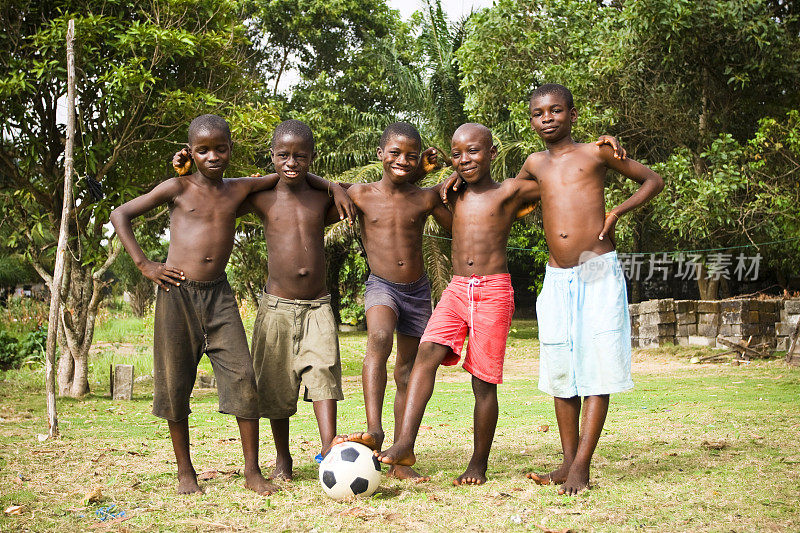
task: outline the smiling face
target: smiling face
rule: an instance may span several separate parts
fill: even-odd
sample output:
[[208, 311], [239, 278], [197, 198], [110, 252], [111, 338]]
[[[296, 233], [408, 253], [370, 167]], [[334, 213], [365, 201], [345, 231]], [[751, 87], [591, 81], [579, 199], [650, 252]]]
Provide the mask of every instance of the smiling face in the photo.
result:
[[569, 108], [565, 98], [557, 93], [548, 93], [535, 98], [530, 102], [531, 125], [534, 131], [546, 141], [551, 143], [570, 135], [572, 125], [577, 121], [577, 111], [574, 107]]
[[420, 160], [420, 152], [421, 148], [419, 144], [415, 139], [402, 135], [391, 135], [382, 148], [378, 148], [377, 154], [379, 159], [383, 165], [383, 175], [389, 178], [393, 183], [398, 184], [405, 183], [409, 177], [418, 167]]
[[458, 128], [454, 134], [451, 143], [451, 156], [454, 169], [462, 179], [469, 183], [476, 183], [483, 179], [490, 179], [490, 166], [497, 153], [496, 147], [492, 144], [491, 132], [483, 126], [475, 124], [467, 124]]
[[297, 135], [290, 134], [286, 134], [277, 138], [273, 141], [273, 145], [270, 151], [275, 170], [280, 179], [288, 183], [295, 183], [305, 179], [311, 164], [316, 155], [310, 142]]
[[193, 134], [189, 142], [189, 150], [199, 172], [204, 176], [210, 179], [221, 179], [229, 164], [232, 148], [232, 142], [226, 133], [217, 129], [201, 129]]

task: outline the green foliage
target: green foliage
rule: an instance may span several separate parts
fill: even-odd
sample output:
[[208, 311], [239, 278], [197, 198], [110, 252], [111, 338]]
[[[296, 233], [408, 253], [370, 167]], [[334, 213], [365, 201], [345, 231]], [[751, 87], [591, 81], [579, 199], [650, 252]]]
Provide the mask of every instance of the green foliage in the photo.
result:
[[527, 276], [530, 282], [529, 289], [537, 293], [541, 290], [544, 274], [544, 267], [547, 263], [549, 256], [543, 228], [541, 224], [540, 213], [537, 211], [512, 225], [508, 243], [508, 262], [509, 270], [512, 274]]
[[29, 263], [17, 253], [16, 255], [4, 256], [0, 257], [0, 287], [14, 287], [17, 285], [35, 282], [39, 280], [35, 271], [31, 268]]
[[40, 327], [33, 331], [25, 334], [18, 339], [5, 330], [0, 329], [0, 369], [6, 370], [12, 368], [17, 368], [24, 364], [38, 365], [44, 362], [45, 347], [47, 335], [47, 329]]
[[698, 176], [695, 170], [691, 153], [685, 148], [678, 149], [666, 162], [653, 165], [654, 170], [666, 177], [665, 190], [654, 201], [654, 214], [660, 225], [675, 236], [674, 242], [680, 246], [694, 248], [709, 248], [714, 246], [739, 244], [738, 239], [745, 238], [739, 222], [735, 217], [747, 191], [747, 179], [743, 166], [743, 147], [729, 135], [723, 135], [713, 141], [707, 150], [701, 154], [706, 170]]
[[768, 0], [713, 0], [698, 2], [687, 0], [637, 0], [624, 3], [615, 24], [620, 29], [614, 32], [598, 94], [603, 103], [617, 110], [620, 131], [629, 132], [628, 139], [638, 157], [665, 158], [677, 147], [687, 146], [695, 155], [704, 151], [720, 133], [729, 133], [742, 143], [753, 134], [761, 117], [783, 113], [786, 109], [798, 105], [798, 92], [786, 89], [799, 85], [797, 14], [787, 13], [779, 3]]
[[344, 261], [339, 271], [340, 313], [341, 323], [355, 325], [365, 323], [364, 294], [366, 281], [369, 271], [365, 257], [361, 255], [358, 243], [351, 241]]

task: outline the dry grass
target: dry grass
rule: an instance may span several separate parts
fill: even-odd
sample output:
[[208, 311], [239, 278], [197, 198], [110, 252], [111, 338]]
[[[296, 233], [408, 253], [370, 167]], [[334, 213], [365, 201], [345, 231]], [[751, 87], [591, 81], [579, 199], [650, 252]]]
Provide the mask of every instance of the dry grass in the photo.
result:
[[[203, 482], [206, 494], [181, 498], [174, 494], [175, 467], [166, 425], [149, 414], [151, 398], [146, 382], [138, 385], [134, 402], [114, 402], [98, 393], [81, 401], [59, 400], [61, 439], [39, 442], [37, 434], [45, 432], [44, 398], [37, 389], [41, 374], [6, 373], [0, 385], [0, 505], [21, 505], [20, 515], [0, 517], [0, 530], [61, 531], [90, 530], [181, 531], [251, 530], [326, 531], [532, 530], [619, 531], [774, 531], [799, 530], [800, 436], [800, 371], [777, 362], [758, 362], [746, 367], [687, 364], [687, 360], [699, 350], [673, 348], [637, 353], [634, 367], [637, 389], [615, 397], [593, 466], [593, 489], [573, 498], [559, 497], [552, 487], [537, 487], [523, 477], [531, 468], [546, 469], [559, 464], [560, 449], [551, 400], [536, 390], [537, 347], [534, 322], [518, 322], [511, 337], [505, 382], [500, 388], [501, 415], [486, 486], [453, 488], [450, 482], [465, 466], [471, 451], [472, 399], [467, 375], [460, 368], [443, 368], [418, 441], [419, 470], [432, 475], [432, 482], [418, 485], [387, 479], [373, 498], [348, 502], [331, 502], [320, 491], [312, 458], [319, 444], [312, 409], [304, 403], [292, 423], [291, 445], [295, 459], [295, 480], [267, 499], [243, 489], [241, 450], [235, 420], [217, 413], [214, 391], [197, 391], [190, 421], [194, 463], [199, 471], [217, 470], [217, 477]], [[340, 404], [340, 431], [361, 429], [364, 417], [357, 362], [366, 340], [362, 333], [342, 337], [346, 400]], [[100, 522], [95, 512], [112, 504], [125, 511], [127, 520], [112, 524]], [[274, 456], [268, 424], [262, 423], [261, 464], [266, 471]], [[106, 500], [87, 504], [85, 493], [99, 487]], [[150, 357], [147, 346], [128, 351], [128, 357]], [[549, 424], [547, 433], [536, 429]]]

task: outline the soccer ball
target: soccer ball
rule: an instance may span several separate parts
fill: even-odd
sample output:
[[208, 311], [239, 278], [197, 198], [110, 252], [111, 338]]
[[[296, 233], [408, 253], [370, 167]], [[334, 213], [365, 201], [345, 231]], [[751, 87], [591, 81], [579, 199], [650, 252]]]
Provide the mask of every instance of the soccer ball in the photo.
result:
[[361, 496], [368, 497], [374, 493], [380, 482], [381, 464], [373, 454], [372, 450], [361, 444], [353, 442], [344, 442], [332, 447], [327, 455], [320, 464], [319, 471], [319, 479], [324, 492], [334, 500], [339, 500], [353, 496]]

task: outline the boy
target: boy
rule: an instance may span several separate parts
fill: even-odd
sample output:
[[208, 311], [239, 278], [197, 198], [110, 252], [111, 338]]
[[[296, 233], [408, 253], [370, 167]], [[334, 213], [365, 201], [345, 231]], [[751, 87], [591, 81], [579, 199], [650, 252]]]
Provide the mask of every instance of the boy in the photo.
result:
[[513, 292], [507, 266], [506, 247], [511, 226], [519, 209], [538, 199], [538, 183], [524, 180], [506, 180], [500, 184], [491, 179], [490, 166], [497, 153], [489, 130], [480, 124], [464, 124], [454, 133], [452, 141], [452, 160], [455, 171], [468, 185], [453, 201], [452, 259], [454, 276], [432, 316], [420, 341], [419, 352], [411, 373], [401, 428], [393, 446], [375, 455], [386, 464], [412, 466], [416, 460], [413, 448], [426, 405], [432, 394], [437, 369], [440, 364], [455, 365], [468, 332], [470, 337], [464, 367], [472, 376], [472, 386], [475, 397], [474, 420], [474, 451], [466, 471], [453, 481], [454, 485], [485, 483], [488, 459], [498, 417], [497, 384], [502, 383], [502, 369], [507, 337], [514, 308]]
[[[205, 352], [213, 364], [219, 392], [219, 411], [237, 416], [245, 462], [245, 487], [265, 496], [279, 489], [262, 476], [258, 463], [258, 445], [259, 417], [254, 372], [245, 334], [234, 296], [225, 276], [225, 268], [233, 246], [236, 210], [250, 193], [271, 186], [267, 178], [224, 179], [223, 174], [228, 165], [233, 145], [227, 121], [216, 115], [202, 115], [191, 122], [188, 132], [188, 152], [198, 167], [196, 173], [162, 182], [151, 191], [122, 205], [112, 212], [111, 221], [121, 242], [143, 274], [159, 286], [156, 304], [154, 332], [154, 388], [153, 415], [167, 419], [177, 465], [179, 494], [201, 493], [189, 451], [189, 400], [196, 377], [197, 364]], [[164, 203], [170, 207], [170, 240], [168, 256], [164, 264], [149, 261], [136, 241], [131, 224], [132, 219]]]
[[[423, 229], [429, 215], [433, 215], [439, 224], [449, 231], [453, 218], [439, 198], [440, 185], [423, 189], [414, 184], [437, 162], [435, 150], [422, 151], [422, 139], [415, 127], [405, 122], [395, 122], [386, 128], [381, 137], [377, 155], [383, 166], [382, 178], [378, 182], [344, 185], [359, 211], [359, 218], [370, 274], [366, 283], [365, 304], [368, 338], [362, 373], [362, 380], [368, 431], [349, 434], [346, 440], [359, 442], [379, 451], [383, 445], [382, 410], [387, 381], [387, 362], [392, 350], [393, 334], [397, 330], [397, 356], [394, 372], [396, 391], [394, 402], [395, 438], [401, 426], [409, 375], [413, 366], [420, 340], [431, 314], [431, 286], [424, 269], [422, 250]], [[392, 465], [387, 475], [401, 479], [426, 480], [409, 466]]]
[[326, 272], [323, 227], [339, 220], [333, 200], [326, 191], [312, 188], [307, 181], [309, 167], [316, 155], [313, 135], [308, 125], [296, 120], [287, 120], [277, 126], [272, 137], [271, 155], [279, 180], [274, 189], [257, 193], [248, 198], [239, 213], [254, 212], [262, 219], [268, 251], [268, 278], [256, 318], [252, 340], [253, 361], [258, 391], [258, 411], [262, 417], [269, 418], [277, 452], [276, 467], [271, 477], [288, 480], [292, 478], [292, 459], [289, 448], [289, 419], [296, 411], [300, 383], [305, 386], [304, 400], [312, 401], [321, 439], [321, 451], [317, 459], [326, 454], [336, 433], [336, 402], [343, 399], [337, 329], [326, 284]]
[[[528, 477], [540, 484], [559, 483], [559, 494], [575, 495], [588, 487], [591, 457], [599, 439], [608, 408], [609, 395], [632, 388], [630, 328], [625, 282], [615, 250], [613, 238], [615, 225], [621, 215], [646, 203], [663, 189], [661, 176], [644, 166], [627, 158], [616, 158], [609, 147], [574, 142], [570, 130], [577, 117], [571, 93], [562, 85], [546, 84], [533, 91], [530, 102], [531, 126], [545, 141], [547, 150], [529, 155], [517, 179], [534, 180], [540, 185], [543, 223], [550, 254], [543, 287], [537, 301], [540, 348], [540, 389], [553, 396], [564, 458], [559, 468], [545, 475], [529, 473]], [[605, 214], [604, 183], [607, 169], [612, 169], [641, 184], [639, 189], [620, 205]], [[583, 400], [583, 419], [579, 426], [582, 396]]]

